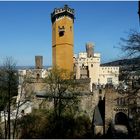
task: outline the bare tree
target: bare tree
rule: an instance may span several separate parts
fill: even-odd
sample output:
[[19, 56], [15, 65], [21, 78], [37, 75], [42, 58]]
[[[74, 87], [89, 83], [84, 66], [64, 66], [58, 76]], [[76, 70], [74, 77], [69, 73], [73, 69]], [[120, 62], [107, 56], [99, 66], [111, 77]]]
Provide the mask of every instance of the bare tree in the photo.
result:
[[[131, 69], [129, 68], [130, 66], [127, 68], [126, 67], [125, 73], [127, 78], [127, 82], [130, 83], [129, 88], [125, 91], [124, 91], [127, 95], [126, 100], [127, 98], [128, 110], [130, 116], [130, 113], [133, 117], [133, 124], [134, 136], [135, 138], [139, 138], [140, 136], [139, 137], [138, 133], [140, 129], [139, 125], [137, 125], [137, 128], [135, 124], [140, 124], [140, 119], [139, 121], [140, 114], [139, 116], [140, 102], [140, 80], [139, 65], [140, 67], [139, 61], [134, 62], [134, 59], [129, 59], [132, 60]], [[138, 31], [132, 30], [131, 30], [129, 34], [127, 39], [123, 38], [121, 38], [121, 42], [120, 45], [122, 50], [126, 55], [127, 57], [131, 58], [135, 58], [140, 59], [140, 33]]]
[[22, 112], [19, 112], [20, 106], [23, 101], [27, 101], [26, 100], [24, 93], [25, 88], [26, 89], [28, 81], [29, 83], [31, 79], [31, 77], [27, 77], [27, 75], [22, 75], [18, 74], [18, 77], [21, 78], [22, 78], [22, 82], [19, 83], [19, 86], [21, 86], [20, 89], [19, 94], [18, 92], [19, 96], [18, 94], [19, 97], [16, 103], [16, 111], [15, 118], [13, 122], [14, 122], [13, 125], [13, 140], [15, 137], [15, 133], [18, 137], [18, 134], [17, 131], [18, 133], [17, 128], [17, 122], [19, 118], [19, 114]]
[[48, 96], [49, 98], [53, 98], [54, 106], [54, 112], [56, 117], [60, 117], [62, 113], [67, 108], [73, 105], [78, 101], [77, 98], [77, 94], [75, 94], [79, 91], [76, 91], [76, 82], [75, 82], [73, 73], [71, 73], [63, 69], [55, 68], [53, 68], [50, 72], [49, 74], [45, 80], [48, 85], [49, 90], [50, 94]]
[[130, 31], [127, 38], [120, 38], [121, 42], [120, 43], [121, 48], [124, 53], [126, 53], [127, 57], [140, 57], [140, 33], [138, 31], [134, 30], [130, 30]]
[[0, 93], [2, 96], [0, 100], [1, 104], [1, 110], [4, 110], [4, 112], [8, 112], [7, 123], [5, 118], [5, 138], [6, 138], [10, 139], [11, 137], [11, 120], [10, 122], [11, 116], [11, 108], [13, 97], [17, 95], [18, 91], [18, 77], [16, 69], [16, 65], [14, 61], [11, 57], [7, 57], [4, 61], [3, 65], [0, 70], [0, 87], [1, 93]]

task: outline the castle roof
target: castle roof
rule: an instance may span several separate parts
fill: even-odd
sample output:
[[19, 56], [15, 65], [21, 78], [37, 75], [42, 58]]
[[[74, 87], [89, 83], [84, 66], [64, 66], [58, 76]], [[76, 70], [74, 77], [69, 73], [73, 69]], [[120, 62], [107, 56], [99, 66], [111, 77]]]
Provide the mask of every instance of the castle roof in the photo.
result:
[[103, 126], [103, 122], [99, 109], [97, 105], [95, 108], [93, 119], [94, 117], [94, 125], [97, 126]]

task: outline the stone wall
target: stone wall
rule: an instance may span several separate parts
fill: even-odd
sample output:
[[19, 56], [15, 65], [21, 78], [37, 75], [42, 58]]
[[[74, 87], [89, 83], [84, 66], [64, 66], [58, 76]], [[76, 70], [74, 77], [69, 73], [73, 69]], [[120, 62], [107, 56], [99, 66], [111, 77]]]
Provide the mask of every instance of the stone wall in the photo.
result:
[[106, 88], [105, 91], [105, 131], [106, 133], [110, 125], [116, 126], [115, 125], [115, 115], [120, 112], [124, 113], [124, 114], [128, 115], [128, 108], [126, 100], [127, 98], [126, 99], [127, 94], [120, 94], [115, 88], [111, 87], [110, 88]]
[[116, 94], [113, 89], [109, 89], [111, 88], [105, 90], [105, 133], [106, 133], [109, 127], [112, 122], [113, 118], [113, 111], [114, 101], [113, 103], [115, 95]]
[[[94, 90], [93, 92], [90, 92], [90, 79], [80, 79], [75, 81], [76, 87], [76, 91], [74, 91], [77, 96], [79, 101], [79, 105], [78, 109], [79, 111], [76, 115], [84, 114], [88, 115], [91, 121], [92, 121], [94, 109], [97, 104], [99, 99], [98, 98], [98, 90]], [[53, 99], [48, 97], [46, 98], [42, 97], [45, 95], [45, 96], [48, 95], [50, 96], [51, 95], [46, 93], [49, 93], [48, 86], [43, 80], [41, 83], [41, 78], [38, 83], [36, 80], [32, 80], [32, 82], [27, 84], [25, 91], [26, 96], [25, 97], [29, 99], [33, 104], [33, 108], [39, 109], [40, 108], [52, 109], [53, 107]]]

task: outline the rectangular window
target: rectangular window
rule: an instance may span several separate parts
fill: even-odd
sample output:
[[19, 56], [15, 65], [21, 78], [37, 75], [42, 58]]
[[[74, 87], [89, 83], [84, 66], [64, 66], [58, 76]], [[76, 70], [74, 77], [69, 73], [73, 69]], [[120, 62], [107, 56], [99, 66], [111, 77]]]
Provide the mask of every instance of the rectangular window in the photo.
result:
[[107, 82], [108, 84], [112, 84], [112, 78], [107, 78]]

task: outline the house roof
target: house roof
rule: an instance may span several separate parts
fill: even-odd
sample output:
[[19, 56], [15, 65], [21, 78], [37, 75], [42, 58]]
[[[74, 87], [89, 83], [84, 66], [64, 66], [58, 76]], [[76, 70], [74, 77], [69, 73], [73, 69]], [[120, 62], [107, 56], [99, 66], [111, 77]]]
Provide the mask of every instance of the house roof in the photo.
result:
[[102, 120], [100, 112], [98, 106], [96, 106], [94, 112], [94, 117], [93, 115], [94, 121], [94, 125], [99, 126], [103, 126], [103, 120]]

